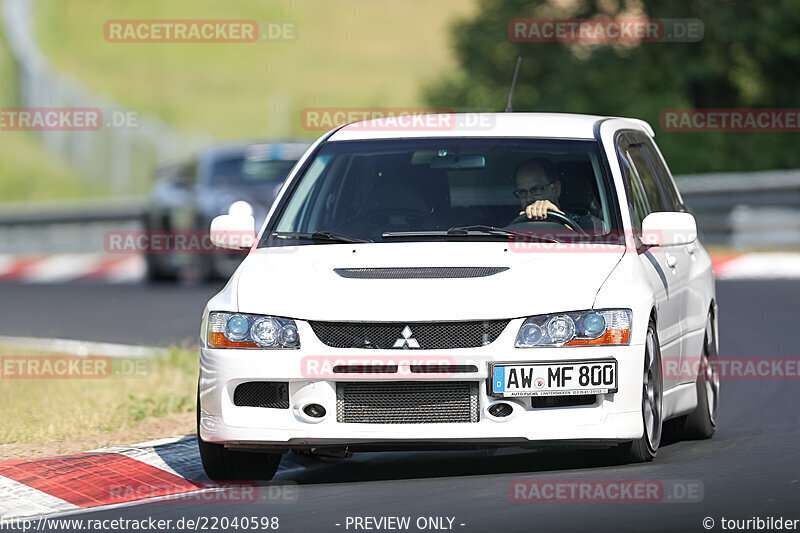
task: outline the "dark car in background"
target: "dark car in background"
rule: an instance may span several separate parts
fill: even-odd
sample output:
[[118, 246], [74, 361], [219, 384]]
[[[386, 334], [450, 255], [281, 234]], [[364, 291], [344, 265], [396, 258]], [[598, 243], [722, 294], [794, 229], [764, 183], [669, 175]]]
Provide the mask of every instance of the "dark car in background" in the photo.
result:
[[[278, 192], [292, 168], [310, 145], [302, 142], [240, 142], [208, 146], [186, 162], [157, 167], [154, 177], [155, 182], [143, 223], [145, 231], [151, 234], [194, 237], [207, 234], [210, 222], [216, 215], [227, 214], [231, 204], [243, 201], [250, 205], [257, 228], [262, 224]], [[246, 254], [220, 250], [210, 253], [204, 249], [195, 254], [196, 247], [173, 246], [166, 252], [151, 244], [150, 253], [145, 254], [148, 280], [153, 281], [175, 280], [181, 277], [204, 280], [225, 279], [231, 275]]]

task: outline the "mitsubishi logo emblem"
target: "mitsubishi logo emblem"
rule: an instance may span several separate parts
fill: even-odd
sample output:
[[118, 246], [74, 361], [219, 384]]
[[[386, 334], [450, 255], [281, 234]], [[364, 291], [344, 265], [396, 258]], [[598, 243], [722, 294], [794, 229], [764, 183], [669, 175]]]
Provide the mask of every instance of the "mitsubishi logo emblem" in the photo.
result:
[[405, 349], [412, 348], [420, 348], [418, 341], [412, 337], [412, 331], [407, 325], [401, 332], [402, 337], [397, 339], [394, 344], [392, 348], [401, 348]]

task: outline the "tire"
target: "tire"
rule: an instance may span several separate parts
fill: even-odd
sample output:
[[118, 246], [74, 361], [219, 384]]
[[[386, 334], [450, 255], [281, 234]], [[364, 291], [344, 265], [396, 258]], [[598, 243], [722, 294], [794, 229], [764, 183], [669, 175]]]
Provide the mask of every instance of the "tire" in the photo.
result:
[[[204, 253], [194, 254], [191, 258], [191, 265], [196, 269], [197, 281], [205, 283], [227, 280], [229, 276], [222, 275], [219, 258], [220, 254], [229, 253], [227, 251], [215, 249], [213, 250], [208, 250]], [[214, 217], [205, 218], [200, 214], [195, 223], [195, 230], [201, 233], [206, 232], [210, 232], [210, 224]]]
[[639, 463], [652, 461], [656, 456], [661, 441], [663, 426], [663, 379], [661, 363], [661, 353], [655, 323], [651, 318], [648, 328], [645, 346], [645, 352], [643, 374], [642, 403], [643, 436], [637, 440], [621, 444], [617, 449], [618, 457], [622, 462], [628, 462]]
[[[151, 283], [169, 282], [173, 282], [177, 280], [177, 273], [172, 269], [166, 267], [163, 263], [163, 258], [156, 254], [144, 254], [146, 269], [146, 280]], [[155, 230], [150, 222], [150, 216], [146, 216], [142, 222], [145, 234], [149, 234]]]
[[696, 381], [696, 386], [698, 402], [696, 409], [691, 413], [676, 420], [676, 438], [690, 440], [711, 438], [715, 432], [720, 389], [719, 376], [716, 367], [716, 342], [713, 321], [713, 317], [710, 313], [707, 319], [700, 369]]
[[154, 283], [174, 281], [177, 279], [176, 273], [167, 271], [160, 266], [158, 260], [151, 254], [145, 254], [146, 272], [146, 278], [148, 282]]
[[213, 282], [218, 281], [220, 277], [217, 271], [216, 262], [213, 254], [207, 254], [205, 255], [196, 255], [192, 257], [192, 263], [196, 270], [196, 277], [198, 282]]
[[252, 452], [226, 449], [223, 445], [204, 441], [200, 434], [200, 404], [198, 391], [197, 410], [197, 439], [202, 465], [209, 478], [216, 481], [262, 480], [269, 481], [274, 477], [280, 463], [282, 454]]
[[[230, 262], [226, 260], [227, 254], [233, 253], [229, 251], [223, 252], [214, 252], [194, 255], [191, 262], [196, 271], [197, 280], [203, 282], [212, 282], [227, 281], [238, 265], [238, 263], [234, 265]], [[239, 262], [245, 258], [243, 254]]]

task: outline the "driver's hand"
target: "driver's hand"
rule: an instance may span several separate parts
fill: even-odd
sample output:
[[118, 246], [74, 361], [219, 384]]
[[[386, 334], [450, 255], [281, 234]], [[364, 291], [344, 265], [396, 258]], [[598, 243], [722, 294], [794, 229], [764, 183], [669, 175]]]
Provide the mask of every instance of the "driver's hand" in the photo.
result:
[[519, 215], [526, 214], [528, 219], [542, 219], [546, 218], [548, 209], [559, 213], [564, 214], [557, 206], [548, 200], [539, 200], [529, 205], [528, 205], [524, 211], [520, 211]]

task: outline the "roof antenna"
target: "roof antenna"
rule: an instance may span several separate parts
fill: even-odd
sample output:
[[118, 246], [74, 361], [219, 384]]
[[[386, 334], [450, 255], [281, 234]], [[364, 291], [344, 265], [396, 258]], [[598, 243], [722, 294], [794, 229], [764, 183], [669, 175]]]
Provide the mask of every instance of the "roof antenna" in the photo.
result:
[[513, 94], [516, 83], [519, 70], [521, 62], [521, 56], [518, 56], [516, 65], [509, 94], [507, 104], [505, 111], [507, 113], [512, 113], [512, 102]]

